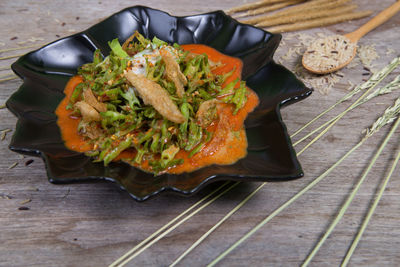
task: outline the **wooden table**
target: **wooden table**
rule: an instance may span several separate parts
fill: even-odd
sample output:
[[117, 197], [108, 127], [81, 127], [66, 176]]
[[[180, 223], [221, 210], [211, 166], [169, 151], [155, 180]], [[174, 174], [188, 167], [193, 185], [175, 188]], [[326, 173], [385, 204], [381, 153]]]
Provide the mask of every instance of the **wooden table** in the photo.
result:
[[[12, 133], [8, 133], [0, 145], [0, 266], [107, 266], [134, 246], [210, 192], [211, 187], [190, 198], [169, 194], [162, 194], [146, 202], [138, 203], [112, 183], [91, 183], [56, 185], [48, 183], [43, 162], [39, 158], [23, 157], [7, 149]], [[301, 264], [332, 221], [389, 130], [391, 126], [386, 126], [346, 160], [328, 176], [231, 253], [221, 262], [220, 266], [295, 266]], [[322, 173], [359, 141], [363, 129], [371, 124], [399, 96], [398, 92], [375, 99], [348, 114], [322, 138], [298, 158], [305, 172], [305, 178], [289, 182], [267, 184], [248, 203], [231, 217], [181, 262], [179, 266], [204, 266], [221, 253], [263, 219]], [[45, 43], [81, 31], [125, 7], [140, 4], [164, 10], [176, 15], [196, 14], [218, 9], [226, 10], [243, 2], [238, 0], [218, 1], [154, 1], [76, 1], [68, 5], [66, 1], [43, 1], [3, 0], [0, 4], [0, 49], [18, 46], [18, 42]], [[398, 266], [400, 262], [400, 173], [398, 167], [373, 217], [350, 262], [352, 266]], [[246, 183], [235, 188], [173, 231], [128, 264], [132, 266], [167, 266], [260, 184]], [[399, 148], [399, 131], [398, 129], [369, 175], [346, 214], [312, 261], [312, 266], [336, 266], [340, 264], [370, 205]], [[282, 110], [283, 119], [290, 134], [345, 95], [348, 82], [359, 83], [366, 78], [362, 64], [342, 71], [344, 76], [326, 96], [316, 91], [307, 99]], [[381, 57], [373, 62], [378, 70], [400, 53], [400, 13], [385, 24], [363, 38], [360, 43], [373, 45]], [[301, 32], [308, 34], [346, 32], [353, 30], [367, 20], [363, 19], [321, 29]], [[0, 105], [22, 84], [19, 79], [0, 83]], [[356, 0], [361, 9], [370, 9], [378, 12], [395, 1]], [[0, 130], [15, 127], [16, 119], [9, 111], [3, 108], [0, 112], [1, 123]], [[293, 35], [284, 34], [284, 40], [275, 57], [277, 61], [297, 42]], [[346, 108], [350, 102], [346, 102], [321, 120], [320, 124]], [[1, 67], [9, 66], [15, 59], [0, 62]], [[399, 74], [399, 67], [385, 81], [389, 81]], [[27, 53], [28, 49], [0, 55]], [[10, 168], [17, 161], [17, 166]]]

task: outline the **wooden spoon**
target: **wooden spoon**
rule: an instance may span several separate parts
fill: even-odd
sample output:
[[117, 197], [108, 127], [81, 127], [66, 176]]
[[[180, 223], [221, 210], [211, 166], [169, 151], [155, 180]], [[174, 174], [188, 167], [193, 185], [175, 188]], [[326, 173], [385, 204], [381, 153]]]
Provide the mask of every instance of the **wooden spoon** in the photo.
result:
[[359, 39], [369, 32], [388, 20], [400, 10], [400, 0], [384, 10], [358, 29], [343, 36], [339, 35], [331, 36], [325, 38], [319, 39], [312, 43], [310, 47], [308, 47], [302, 58], [302, 63], [305, 69], [313, 73], [322, 74], [333, 72], [342, 68], [351, 62], [351, 61], [355, 56], [357, 43]]

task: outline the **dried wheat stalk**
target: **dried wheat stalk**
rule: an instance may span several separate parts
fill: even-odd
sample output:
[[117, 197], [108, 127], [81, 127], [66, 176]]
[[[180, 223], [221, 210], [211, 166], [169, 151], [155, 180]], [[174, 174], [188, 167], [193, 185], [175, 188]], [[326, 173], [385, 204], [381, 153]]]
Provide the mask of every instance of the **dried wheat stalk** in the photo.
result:
[[284, 16], [273, 19], [268, 19], [260, 22], [255, 25], [255, 26], [262, 27], [273, 26], [277, 25], [293, 23], [301, 21], [305, 21], [318, 18], [333, 16], [351, 12], [357, 8], [357, 5], [343, 5], [345, 6], [340, 6], [336, 8], [323, 10], [316, 10], [305, 13], [301, 13], [290, 16]]
[[246, 12], [235, 16], [236, 19], [244, 17], [253, 16], [266, 13], [269, 12], [281, 9], [285, 7], [298, 4], [303, 2], [307, 0], [288, 0], [290, 1], [275, 4], [263, 7], [256, 8], [251, 10], [249, 10]]
[[[296, 135], [322, 116], [339, 104], [351, 98], [355, 95], [362, 91], [366, 91], [368, 92], [374, 88], [388, 75], [395, 69], [400, 65], [400, 57], [395, 57], [390, 63], [374, 74], [365, 82], [357, 86], [350, 92], [343, 97], [328, 109], [321, 113], [294, 133], [291, 137]], [[323, 124], [317, 128], [313, 130], [293, 144], [295, 146], [304, 141], [309, 137], [332, 123], [345, 113], [363, 103], [366, 103], [365, 98], [372, 99], [371, 95], [375, 94], [379, 95], [390, 91], [386, 86], [382, 88], [375, 91], [369, 95], [363, 94], [366, 97], [360, 97], [356, 104], [351, 105], [348, 109]], [[396, 81], [398, 79], [394, 79], [392, 82], [387, 85], [390, 88], [395, 87]]]
[[373, 11], [359, 11], [361, 12], [348, 13], [333, 17], [328, 17], [320, 18], [308, 21], [301, 22], [293, 24], [288, 24], [271, 27], [266, 30], [272, 33], [279, 33], [286, 32], [295, 31], [313, 28], [318, 27], [326, 26], [343, 22], [363, 18], [371, 15]]
[[[285, 203], [275, 210], [258, 224], [251, 230], [226, 250], [211, 262], [208, 266], [214, 266], [233, 250], [241, 244], [277, 215], [286, 208], [294, 202], [301, 196], [308, 191], [317, 184], [329, 174], [344, 160], [349, 156], [357, 149], [370, 137], [386, 124], [390, 123], [397, 118], [400, 112], [400, 97], [393, 106], [387, 109], [381, 117], [367, 130], [367, 134], [362, 139], [341, 158], [327, 170], [322, 174], [314, 180]], [[399, 125], [400, 123], [400, 119], [398, 119], [387, 136], [384, 142], [376, 154], [378, 155], [392, 135]]]
[[0, 57], [0, 60], [4, 60], [18, 57], [25, 55], [23, 54], [19, 54], [17, 55], [8, 56], [4, 57]]
[[249, 24], [253, 24], [270, 19], [275, 19], [284, 16], [288, 16], [300, 14], [304, 14], [307, 12], [324, 10], [328, 8], [333, 8], [345, 4], [351, 0], [314, 0], [314, 1], [307, 2], [303, 4], [293, 6], [274, 13], [265, 15], [250, 19], [241, 21], [241, 22]]
[[237, 12], [245, 11], [251, 9], [252, 9], [263, 6], [280, 2], [284, 2], [286, 0], [262, 0], [252, 3], [244, 4], [244, 5], [232, 8], [226, 11], [227, 14], [231, 14]]
[[398, 118], [400, 111], [400, 98], [398, 98], [393, 106], [387, 108], [382, 116], [377, 119], [371, 127], [367, 129], [366, 134], [360, 142], [361, 144], [367, 139], [377, 132], [384, 126], [392, 122], [397, 119], [397, 120], [393, 127], [380, 146], [361, 177], [345, 202], [342, 206], [339, 212], [325, 233], [311, 252], [307, 257], [302, 266], [304, 267], [308, 265], [319, 250], [322, 245], [332, 232], [343, 216], [347, 210], [364, 181], [378, 158], [387, 144], [389, 140], [400, 124], [400, 118]]
[[342, 267], [346, 267], [358, 244], [370, 220], [375, 211], [376, 208], [379, 202], [382, 197], [385, 190], [390, 179], [400, 160], [400, 150], [399, 150], [395, 159], [388, 174], [385, 179], [373, 203], [368, 212], [366, 217], [363, 222], [354, 240], [351, 245], [351, 246], [345, 256], [341, 265]]
[[10, 77], [0, 79], [0, 82], [3, 82], [11, 80], [18, 78], [19, 77], [15, 75]]
[[24, 46], [12, 48], [1, 49], [0, 52], [0, 53], [12, 51], [21, 50], [25, 49], [38, 47], [42, 45], [43, 44], [35, 44], [37, 45]]
[[[230, 182], [226, 182], [215, 190], [194, 204], [189, 208], [176, 217], [137, 245], [122, 256], [111, 264], [110, 267], [119, 267], [123, 266], [146, 249], [155, 243], [160, 239], [166, 235], [193, 216], [216, 200], [220, 197], [239, 184], [239, 182], [232, 184], [227, 188], [226, 187]], [[206, 200], [208, 201], [190, 213], [189, 212]], [[187, 217], [181, 218], [188, 213]], [[170, 225], [171, 227], [167, 229]], [[218, 192], [222, 190], [222, 192]], [[177, 220], [182, 219], [179, 221]]]

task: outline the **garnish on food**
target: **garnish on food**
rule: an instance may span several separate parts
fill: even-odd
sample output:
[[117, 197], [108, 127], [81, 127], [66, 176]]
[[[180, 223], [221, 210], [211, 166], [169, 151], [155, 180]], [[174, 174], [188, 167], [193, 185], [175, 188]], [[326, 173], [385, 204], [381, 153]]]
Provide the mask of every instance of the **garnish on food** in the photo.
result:
[[188, 172], [212, 164], [231, 164], [246, 155], [247, 143], [243, 123], [248, 113], [252, 111], [258, 102], [257, 96], [240, 79], [241, 64], [240, 60], [223, 55], [211, 48], [201, 45], [170, 45], [155, 37], [151, 41], [136, 32], [121, 46], [117, 38], [109, 42], [110, 54], [104, 58], [99, 50], [94, 51], [93, 62], [80, 66], [77, 76], [73, 77], [67, 85], [65, 91], [66, 96], [57, 109], [58, 121], [66, 146], [73, 150], [83, 152], [93, 158], [95, 162], [103, 162], [106, 166], [113, 161], [121, 160], [155, 174]]

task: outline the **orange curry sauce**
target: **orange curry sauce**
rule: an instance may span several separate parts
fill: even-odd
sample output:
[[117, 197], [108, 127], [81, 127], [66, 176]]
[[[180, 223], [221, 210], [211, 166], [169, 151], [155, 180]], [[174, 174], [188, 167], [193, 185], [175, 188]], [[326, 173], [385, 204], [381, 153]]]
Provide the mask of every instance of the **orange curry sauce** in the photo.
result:
[[[189, 152], [180, 150], [175, 158], [180, 158], [184, 159], [184, 163], [168, 169], [166, 172], [176, 174], [193, 171], [199, 168], [214, 164], [225, 165], [234, 163], [247, 155], [247, 141], [244, 126], [244, 121], [247, 116], [258, 104], [258, 97], [251, 89], [247, 88], [247, 101], [243, 108], [238, 111], [236, 115], [233, 115], [233, 106], [230, 104], [223, 104], [222, 108], [218, 108], [218, 119], [207, 128], [208, 131], [213, 132], [213, 138], [197, 153], [189, 158]], [[93, 149], [92, 145], [80, 135], [78, 133], [77, 128], [81, 118], [75, 117], [71, 115], [71, 110], [66, 109], [70, 98], [74, 89], [83, 79], [79, 76], [73, 76], [67, 84], [64, 91], [66, 96], [59, 105], [56, 110], [56, 114], [58, 118], [57, 123], [60, 129], [62, 137], [67, 148], [80, 152], [85, 152]], [[241, 77], [242, 63], [240, 59], [224, 55], [212, 48], [204, 45], [194, 44], [180, 46], [185, 50], [198, 54], [205, 53], [212, 62], [221, 63], [221, 66], [213, 71], [216, 75], [226, 73], [235, 68], [234, 73], [228, 78], [223, 86]], [[135, 152], [125, 150], [116, 160], [131, 158], [135, 157]], [[139, 168], [151, 172], [151, 169], [147, 161], [143, 161]]]

